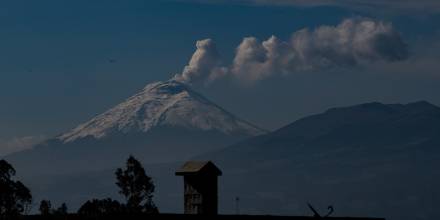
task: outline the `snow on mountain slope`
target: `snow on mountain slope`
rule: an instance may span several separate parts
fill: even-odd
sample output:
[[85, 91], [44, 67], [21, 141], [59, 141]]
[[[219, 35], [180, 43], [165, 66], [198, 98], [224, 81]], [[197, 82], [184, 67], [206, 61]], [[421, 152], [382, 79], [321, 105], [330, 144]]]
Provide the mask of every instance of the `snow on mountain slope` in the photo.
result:
[[209, 131], [217, 131], [229, 135], [244, 135], [253, 136], [264, 133], [264, 131], [251, 124], [239, 119], [208, 100], [184, 84], [172, 80], [170, 81], [153, 83], [148, 85], [140, 92], [115, 107], [66, 133], [58, 136], [59, 140], [65, 143], [74, 141], [89, 136], [99, 139], [110, 135], [114, 132], [120, 132], [124, 133], [135, 132], [146, 132], [157, 126], [161, 126], [182, 127], [187, 129]]

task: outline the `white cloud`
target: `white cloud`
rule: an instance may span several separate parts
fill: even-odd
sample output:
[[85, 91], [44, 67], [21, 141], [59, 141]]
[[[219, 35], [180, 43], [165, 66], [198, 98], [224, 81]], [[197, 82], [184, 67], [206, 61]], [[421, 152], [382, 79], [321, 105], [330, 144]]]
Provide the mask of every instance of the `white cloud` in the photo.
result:
[[0, 140], [0, 156], [5, 156], [5, 155], [24, 150], [32, 148], [35, 145], [45, 140], [45, 136], [41, 135], [37, 136], [33, 136], [17, 137], [7, 140]]
[[209, 39], [197, 41], [197, 48], [189, 63], [184, 69], [182, 73], [176, 75], [174, 79], [185, 83], [192, 84], [201, 82], [208, 83], [228, 75], [244, 83], [253, 83], [275, 75], [284, 75], [310, 71], [327, 71], [337, 68], [344, 68], [373, 63], [378, 61], [387, 62], [392, 62], [406, 59], [408, 55], [407, 46], [403, 41], [399, 33], [393, 28], [392, 24], [365, 18], [353, 18], [344, 20], [338, 26], [320, 26], [313, 30], [304, 29], [294, 32], [289, 40], [285, 41], [273, 36], [262, 42], [254, 37], [245, 37], [237, 48], [232, 64], [228, 67], [223, 66], [218, 52], [213, 41]]
[[397, 31], [394, 30], [391, 24], [364, 18], [356, 18], [354, 19], [347, 19], [337, 26], [321, 26], [312, 31], [307, 29], [303, 29], [293, 33], [292, 38], [288, 41], [282, 41], [274, 36], [262, 42], [253, 37], [244, 38], [242, 42], [238, 47], [231, 71], [233, 75], [242, 80], [249, 81], [257, 81], [278, 74], [292, 74], [303, 71], [328, 70], [332, 68], [341, 67], [348, 67], [378, 61], [385, 61], [389, 62], [402, 60], [407, 57], [407, 48]]
[[269, 76], [275, 72], [284, 72], [283, 68], [278, 68], [280, 67], [289, 65], [289, 61], [291, 52], [288, 44], [279, 40], [277, 37], [274, 36], [261, 43], [254, 37], [248, 37], [243, 39], [242, 43], [238, 46], [231, 71], [237, 78], [247, 81], [255, 81], [260, 80]]
[[190, 84], [202, 82], [206, 83], [217, 79], [221, 77], [227, 73], [227, 69], [221, 66], [221, 61], [220, 56], [214, 43], [211, 39], [205, 39], [196, 42], [196, 50], [192, 56], [188, 64], [180, 74], [175, 74], [174, 80]]

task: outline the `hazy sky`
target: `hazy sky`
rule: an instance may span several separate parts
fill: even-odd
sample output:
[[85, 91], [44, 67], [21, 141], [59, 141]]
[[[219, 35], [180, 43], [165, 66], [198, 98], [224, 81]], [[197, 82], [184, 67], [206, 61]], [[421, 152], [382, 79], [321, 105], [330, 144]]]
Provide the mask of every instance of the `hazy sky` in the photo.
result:
[[[136, 0], [127, 1], [105, 0], [77, 0], [73, 1], [51, 0], [31, 1], [2, 1], [0, 9], [0, 148], [13, 148], [18, 145], [25, 145], [65, 131], [122, 101], [150, 82], [168, 79], [181, 71], [188, 63], [196, 48], [196, 41], [209, 38], [215, 42], [217, 65], [228, 68], [230, 74], [241, 74], [238, 80], [227, 77], [214, 82], [208, 86], [198, 85], [194, 86], [210, 99], [231, 112], [266, 129], [275, 129], [304, 116], [323, 111], [328, 108], [377, 101], [391, 103], [425, 100], [440, 106], [440, 4], [435, 1], [382, 1], [378, 4], [367, 1], [335, 1], [329, 4], [324, 1], [257, 1], [158, 1]], [[307, 38], [312, 39], [305, 50], [307, 63], [299, 65], [295, 62], [294, 68], [277, 60], [260, 63], [259, 56], [265, 53], [264, 42], [273, 35], [277, 36], [279, 51], [293, 51], [300, 47], [293, 43], [292, 34], [308, 27]], [[349, 32], [364, 31], [357, 26], [364, 20], [372, 21], [380, 35], [368, 48], [350, 45], [346, 50], [356, 52], [356, 57], [339, 52], [339, 47], [322, 46], [323, 40], [341, 39], [341, 29]], [[256, 54], [235, 56], [238, 45], [245, 49], [250, 47]], [[243, 83], [243, 77], [258, 77], [251, 83]], [[353, 26], [340, 26], [347, 19], [354, 22]], [[331, 65], [320, 61], [329, 58], [334, 59]], [[282, 57], [289, 57], [290, 52], [282, 52]], [[317, 67], [310, 71], [302, 71], [310, 66]], [[257, 75], [256, 69], [265, 69]], [[406, 53], [401, 51], [404, 44]]]

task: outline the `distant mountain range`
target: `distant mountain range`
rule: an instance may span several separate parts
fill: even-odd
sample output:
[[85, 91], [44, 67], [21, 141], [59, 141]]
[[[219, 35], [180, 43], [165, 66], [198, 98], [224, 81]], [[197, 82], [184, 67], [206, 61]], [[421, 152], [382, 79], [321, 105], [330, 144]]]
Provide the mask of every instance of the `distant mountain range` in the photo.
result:
[[37, 175], [44, 174], [62, 174], [107, 169], [120, 163], [131, 154], [135, 155], [142, 160], [151, 163], [160, 163], [184, 160], [204, 152], [208, 152], [228, 145], [242, 139], [264, 133], [265, 131], [245, 121], [238, 118], [210, 101], [184, 84], [172, 80], [164, 82], [158, 82], [147, 85], [144, 89], [122, 103], [67, 132], [25, 151], [16, 153], [7, 157], [19, 170], [23, 170], [27, 174]]
[[327, 205], [334, 205], [336, 215], [365, 216], [377, 216], [395, 220], [440, 219], [440, 150], [440, 108], [424, 101], [404, 105], [400, 104], [387, 105], [379, 103], [370, 103], [348, 107], [331, 109], [321, 114], [306, 117], [273, 132], [246, 140], [221, 150], [198, 157], [213, 160], [223, 169], [224, 177], [223, 191], [230, 202], [234, 196], [242, 196], [244, 210], [266, 213], [306, 214], [308, 210], [305, 204], [309, 201], [322, 209], [325, 213]]
[[172, 81], [151, 84], [139, 93], [108, 111], [77, 127], [29, 150], [14, 154], [7, 157], [31, 188], [37, 199], [51, 199], [56, 202], [66, 201], [73, 210], [86, 200], [95, 197], [118, 197], [114, 181], [114, 168], [122, 165], [129, 153], [142, 160], [157, 186], [155, 199], [162, 212], [181, 212], [183, 201], [182, 182], [173, 172], [183, 161], [190, 158], [198, 160], [212, 160], [224, 171], [220, 180], [220, 213], [235, 213], [235, 198], [240, 197], [240, 213], [266, 214], [312, 215], [305, 203], [310, 202], [321, 212], [326, 212], [327, 205], [333, 205], [337, 216], [375, 216], [395, 220], [421, 220], [440, 219], [440, 157], [440, 108], [425, 101], [406, 104], [392, 104], [370, 103], [347, 107], [330, 109], [323, 113], [303, 118], [275, 131], [269, 133], [232, 115], [183, 84]]

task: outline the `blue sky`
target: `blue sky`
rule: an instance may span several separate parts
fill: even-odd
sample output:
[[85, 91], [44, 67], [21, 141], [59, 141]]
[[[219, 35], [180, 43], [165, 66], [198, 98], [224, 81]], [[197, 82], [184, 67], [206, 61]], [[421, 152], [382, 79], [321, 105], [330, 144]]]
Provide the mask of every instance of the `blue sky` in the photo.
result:
[[52, 0], [30, 1], [18, 0], [14, 1], [3, 1], [0, 10], [0, 147], [13, 146], [23, 137], [49, 137], [67, 130], [116, 104], [134, 93], [148, 83], [159, 80], [166, 80], [183, 69], [195, 50], [195, 41], [208, 38], [213, 39], [225, 65], [229, 65], [234, 57], [234, 51], [244, 37], [253, 36], [263, 41], [274, 35], [283, 40], [288, 40], [293, 32], [306, 27], [312, 29], [324, 25], [336, 25], [346, 18], [364, 17], [391, 23], [408, 46], [409, 58], [398, 62], [376, 62], [366, 65], [296, 74], [268, 78], [252, 85], [245, 85], [224, 80], [208, 87], [200, 86], [196, 88], [213, 101], [239, 116], [267, 129], [274, 129], [307, 115], [320, 112], [332, 107], [375, 101], [391, 103], [426, 100], [440, 106], [440, 77], [438, 60], [440, 45], [440, 15], [437, 2], [425, 0], [428, 7], [413, 6], [410, 0], [399, 4], [383, 1], [382, 5], [371, 4], [366, 7], [359, 7], [365, 3], [358, 0], [356, 5], [341, 1], [337, 4], [322, 4], [319, 0], [313, 5], [306, 5], [293, 1], [276, 1], [283, 4], [272, 4], [265, 1], [201, 1], [156, 1], [136, 0], [126, 1], [106, 0], [88, 1], [84, 0], [68, 1]]

